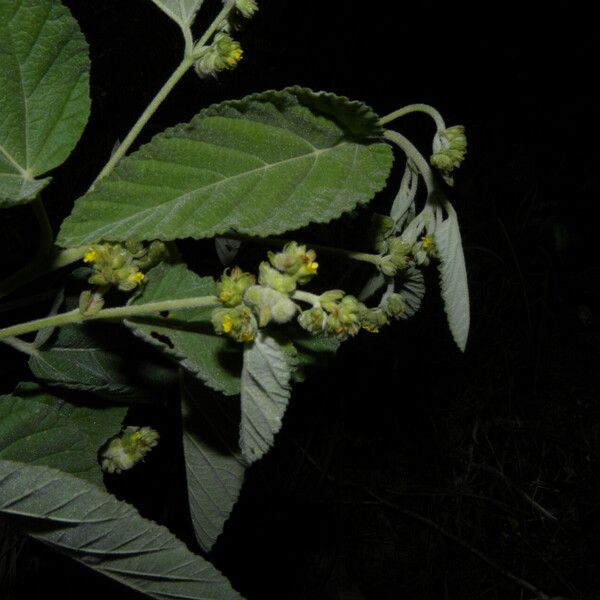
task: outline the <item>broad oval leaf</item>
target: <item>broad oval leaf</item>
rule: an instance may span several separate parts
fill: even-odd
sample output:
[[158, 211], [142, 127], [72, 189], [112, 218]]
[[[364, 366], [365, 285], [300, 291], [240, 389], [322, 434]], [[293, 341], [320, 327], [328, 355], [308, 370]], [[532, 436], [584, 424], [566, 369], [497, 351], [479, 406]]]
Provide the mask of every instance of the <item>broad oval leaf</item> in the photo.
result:
[[253, 342], [247, 346], [244, 352], [244, 361], [242, 373], [241, 404], [240, 445], [244, 457], [250, 464], [261, 458], [272, 446], [275, 435], [281, 428], [282, 420], [290, 398], [290, 382], [292, 374], [292, 367], [288, 354], [275, 339], [261, 330]]
[[165, 528], [141, 517], [133, 507], [100, 490], [96, 486], [55, 469], [0, 460], [0, 516], [14, 518], [16, 524], [32, 536], [104, 575], [113, 579], [150, 597], [165, 600], [240, 600], [241, 596], [231, 588], [230, 584], [209, 562], [193, 554]]
[[51, 179], [34, 179], [63, 163], [79, 139], [87, 121], [90, 112], [88, 46], [75, 20], [64, 6], [57, 0], [0, 0], [0, 206], [8, 206], [31, 200]]
[[74, 405], [44, 391], [35, 384], [21, 384], [14, 395], [0, 396], [0, 459], [13, 460], [30, 464], [50, 466], [102, 485], [102, 475], [97, 456], [99, 448], [110, 438], [119, 433], [126, 412], [125, 408], [104, 407], [92, 408]]
[[184, 450], [190, 511], [197, 540], [205, 551], [210, 551], [221, 532], [237, 500], [243, 483], [246, 465], [238, 447], [239, 413], [239, 402], [237, 398], [224, 398], [203, 386], [191, 376], [183, 373], [181, 382], [182, 394], [182, 419]]
[[265, 236], [299, 228], [309, 224], [327, 222], [369, 201], [385, 184], [393, 159], [390, 146], [378, 141], [377, 117], [363, 104], [329, 94], [317, 93], [301, 88], [289, 88], [280, 92], [271, 91], [216, 105], [203, 110], [189, 123], [176, 126], [154, 137], [151, 142], [123, 160], [112, 174], [100, 183], [97, 189], [78, 200], [71, 215], [63, 224], [57, 243], [65, 246], [74, 246], [108, 240], [205, 238], [224, 234], [232, 230], [248, 235]]
[[437, 224], [435, 232], [435, 242], [440, 262], [439, 267], [441, 287], [441, 292], [450, 329], [454, 340], [461, 351], [465, 351], [470, 325], [470, 306], [466, 267], [458, 221], [456, 213], [448, 202], [445, 207], [448, 212], [448, 218]]
[[[174, 311], [166, 317], [132, 319], [125, 322], [136, 335], [178, 359], [181, 365], [203, 380], [208, 386], [227, 395], [239, 395], [242, 352], [241, 346], [228, 338], [216, 335], [211, 322], [212, 309], [208, 307]], [[131, 304], [140, 304], [162, 300], [213, 295], [217, 292], [214, 281], [211, 277], [200, 277], [181, 264], [173, 265], [163, 263], [153, 268], [147, 275], [142, 293], [132, 300]]]

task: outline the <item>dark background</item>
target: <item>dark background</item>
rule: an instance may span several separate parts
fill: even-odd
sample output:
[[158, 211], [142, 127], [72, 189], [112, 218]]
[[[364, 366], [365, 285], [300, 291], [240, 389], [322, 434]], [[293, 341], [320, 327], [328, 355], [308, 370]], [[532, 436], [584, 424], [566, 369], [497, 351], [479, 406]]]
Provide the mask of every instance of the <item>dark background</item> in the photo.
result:
[[[190, 117], [207, 104], [261, 90], [299, 84], [363, 100], [382, 115], [411, 102], [426, 102], [439, 108], [449, 125], [461, 123], [468, 129], [469, 155], [451, 195], [462, 224], [472, 301], [472, 330], [466, 354], [457, 351], [448, 332], [433, 272], [424, 305], [416, 317], [371, 337], [363, 335], [345, 345], [330, 367], [297, 388], [274, 450], [249, 472], [242, 496], [211, 558], [248, 600], [529, 599], [538, 587], [550, 595], [594, 600], [600, 597], [600, 460], [600, 410], [597, 393], [600, 338], [597, 227], [590, 214], [597, 201], [598, 141], [596, 102], [590, 90], [597, 77], [595, 33], [591, 17], [562, 2], [525, 17], [521, 5], [487, 4], [478, 9], [422, 3], [277, 2], [262, 0], [260, 13], [238, 34], [246, 53], [237, 71], [203, 82], [190, 72], [157, 113], [143, 138]], [[45, 196], [54, 225], [58, 225], [181, 57], [180, 32], [147, 0], [66, 0], [91, 45], [93, 114], [84, 138]], [[175, 404], [144, 415], [147, 422], [160, 424], [163, 442], [144, 465], [108, 483], [120, 497], [134, 501], [144, 515], [165, 523], [195, 548], [189, 529]], [[19, 598], [37, 600], [56, 593], [64, 600], [112, 596], [123, 600], [139, 597], [29, 541], [19, 555], [14, 575]], [[0, 214], [5, 272], [31, 253], [27, 206]], [[395, 124], [425, 147], [434, 132], [426, 117], [414, 116]], [[184, 250], [204, 253], [197, 260], [216, 269], [211, 245], [184, 245]], [[21, 358], [3, 352], [4, 366], [18, 373]], [[198, 24], [205, 23], [218, 3], [207, 0]], [[4, 378], [2, 391], [9, 391], [14, 382]]]

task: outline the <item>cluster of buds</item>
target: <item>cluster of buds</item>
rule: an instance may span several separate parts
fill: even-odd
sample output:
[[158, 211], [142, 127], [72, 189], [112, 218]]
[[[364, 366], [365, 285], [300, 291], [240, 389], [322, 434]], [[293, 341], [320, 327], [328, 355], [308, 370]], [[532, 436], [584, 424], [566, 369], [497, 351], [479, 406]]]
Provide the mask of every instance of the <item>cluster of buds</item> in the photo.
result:
[[218, 299], [224, 306], [213, 311], [212, 320], [216, 333], [220, 335], [227, 335], [239, 342], [247, 342], [253, 339], [258, 328], [266, 326], [271, 322], [286, 323], [293, 319], [299, 310], [291, 297], [298, 285], [308, 283], [317, 272], [316, 254], [302, 245], [290, 241], [279, 253], [268, 252], [269, 261], [262, 262], [259, 267], [258, 284], [254, 275], [244, 272], [238, 267], [225, 271], [217, 284]]
[[196, 62], [194, 64], [196, 72], [200, 77], [216, 76], [217, 72], [234, 69], [243, 57], [243, 51], [239, 43], [232, 38], [228, 33], [222, 31], [216, 34], [211, 44], [200, 48], [195, 51]]
[[131, 469], [134, 465], [143, 460], [148, 453], [158, 444], [159, 435], [157, 431], [149, 427], [130, 427], [125, 429], [119, 437], [114, 438], [102, 452], [101, 463], [103, 470], [109, 473], [120, 473], [125, 470]]
[[258, 9], [258, 6], [256, 0], [236, 0], [235, 4], [235, 8], [241, 13], [243, 17], [247, 18], [251, 18], [255, 13]]
[[387, 276], [393, 277], [400, 271], [404, 270], [414, 263], [420, 266], [428, 265], [431, 258], [436, 258], [436, 251], [433, 236], [429, 235], [424, 235], [419, 240], [412, 244], [401, 237], [393, 237], [386, 242], [387, 250], [387, 254], [381, 257], [379, 267], [382, 273]]
[[114, 286], [122, 291], [129, 292], [141, 285], [144, 279], [144, 272], [157, 264], [166, 258], [167, 252], [164, 242], [154, 241], [148, 247], [139, 242], [109, 243], [90, 246], [83, 256], [83, 261], [91, 266], [93, 271], [88, 281], [90, 284], [104, 288]]
[[467, 151], [467, 140], [465, 134], [464, 126], [457, 125], [446, 129], [442, 132], [438, 133], [434, 139], [434, 151], [430, 159], [431, 164], [440, 171], [445, 178], [448, 178], [454, 170], [460, 166], [464, 159]]
[[371, 242], [372, 247], [376, 249], [380, 254], [387, 250], [388, 244], [387, 242], [393, 231], [395, 225], [395, 221], [392, 217], [375, 213], [372, 216], [371, 223], [368, 234], [368, 238]]

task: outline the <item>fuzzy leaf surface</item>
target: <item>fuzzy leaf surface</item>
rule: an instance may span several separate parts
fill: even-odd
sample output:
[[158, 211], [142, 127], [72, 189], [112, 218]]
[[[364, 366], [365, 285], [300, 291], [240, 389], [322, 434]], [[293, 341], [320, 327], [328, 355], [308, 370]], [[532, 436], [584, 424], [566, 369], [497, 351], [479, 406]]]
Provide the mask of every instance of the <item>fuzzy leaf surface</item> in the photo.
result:
[[97, 189], [78, 200], [71, 215], [63, 223], [58, 242], [64, 246], [75, 246], [107, 240], [112, 241], [193, 238], [197, 239], [222, 235], [232, 230], [249, 235], [264, 236], [278, 234], [314, 223], [327, 222], [369, 201], [385, 184], [393, 159], [390, 146], [378, 141], [377, 117], [363, 104], [329, 94], [318, 93], [302, 88], [289, 88], [279, 92], [271, 91], [212, 106], [200, 112], [191, 122], [168, 129], [122, 161], [112, 174], [100, 183]]
[[[181, 365], [201, 379], [210, 387], [227, 395], [239, 395], [242, 350], [240, 345], [227, 338], [215, 335], [211, 320], [212, 307], [203, 307], [171, 312], [167, 318], [135, 318], [126, 322], [136, 335], [178, 359]], [[181, 264], [173, 265], [162, 263], [151, 270], [147, 275], [146, 283], [141, 294], [131, 301], [132, 305], [163, 300], [213, 295], [217, 292], [214, 281], [211, 277], [200, 277]]]
[[58, 0], [0, 0], [0, 207], [23, 203], [33, 198], [51, 179], [35, 179], [63, 163], [74, 148], [86, 125], [90, 109], [88, 47], [76, 21]]
[[241, 490], [247, 465], [241, 455], [238, 445], [239, 402], [237, 398], [225, 398], [206, 388], [190, 375], [184, 373], [182, 377], [182, 411], [183, 437], [190, 511], [197, 540], [205, 551], [209, 551], [222, 531]]
[[272, 446], [275, 435], [281, 428], [282, 420], [290, 398], [290, 384], [293, 368], [287, 352], [275, 339], [261, 330], [253, 342], [247, 346], [244, 352], [244, 361], [242, 373], [241, 402], [240, 446], [245, 459], [251, 463], [262, 457]]
[[461, 351], [465, 351], [470, 325], [470, 302], [466, 268], [461, 238], [457, 216], [453, 208], [447, 203], [448, 218], [437, 225], [435, 233], [435, 242], [440, 261], [439, 268], [442, 296], [449, 326], [454, 340]]
[[240, 600], [241, 596], [231, 588], [230, 584], [209, 562], [193, 554], [165, 528], [141, 517], [134, 508], [89, 483], [51, 468], [0, 460], [0, 516], [7, 517], [31, 536], [75, 559], [98, 572], [148, 596], [162, 600]]
[[119, 433], [126, 411], [125, 407], [92, 408], [74, 405], [44, 391], [34, 384], [21, 384], [15, 394], [0, 396], [0, 459], [17, 461], [29, 464], [51, 466], [102, 486], [102, 475], [97, 456], [99, 448], [110, 438]]

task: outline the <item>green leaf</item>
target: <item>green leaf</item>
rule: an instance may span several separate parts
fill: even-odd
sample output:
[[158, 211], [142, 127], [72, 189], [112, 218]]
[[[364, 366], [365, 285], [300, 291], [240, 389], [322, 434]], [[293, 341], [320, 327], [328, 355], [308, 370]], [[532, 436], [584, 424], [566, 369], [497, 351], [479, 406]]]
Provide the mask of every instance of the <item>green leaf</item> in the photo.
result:
[[287, 353], [275, 339], [261, 330], [254, 341], [245, 348], [242, 374], [240, 442], [242, 454], [248, 462], [252, 463], [262, 457], [272, 446], [275, 434], [280, 430], [283, 416], [287, 407], [290, 396], [290, 383], [292, 368]]
[[51, 179], [34, 179], [63, 163], [74, 148], [83, 131], [90, 112], [88, 46], [75, 20], [64, 6], [57, 0], [0, 0], [0, 207], [22, 203], [32, 199]]
[[64, 246], [78, 246], [103, 240], [152, 239], [171, 240], [189, 237], [197, 239], [221, 235], [233, 230], [248, 235], [266, 236], [334, 219], [368, 201], [384, 186], [393, 160], [391, 147], [378, 141], [377, 117], [363, 104], [329, 94], [317, 93], [301, 88], [289, 88], [280, 92], [271, 91], [216, 105], [203, 110], [189, 123], [176, 126], [154, 137], [152, 141], [122, 161], [112, 174], [100, 183], [97, 189], [78, 200], [72, 214], [63, 222], [58, 243]]
[[88, 483], [48, 467], [26, 465], [0, 459], [0, 515], [7, 516], [33, 537], [75, 559], [98, 572], [148, 596], [162, 600], [238, 600], [242, 597], [232, 589], [228, 581], [206, 560], [193, 554], [165, 528], [141, 517], [134, 508]]
[[240, 492], [243, 483], [246, 466], [238, 448], [239, 414], [239, 402], [237, 398], [223, 398], [200, 384], [197, 380], [188, 375], [183, 374], [182, 381], [183, 438], [190, 509], [197, 540], [205, 551], [209, 551], [222, 531]]
[[436, 247], [440, 261], [439, 268], [442, 295], [449, 325], [453, 338], [460, 350], [464, 352], [466, 346], [470, 324], [470, 306], [466, 267], [457, 216], [452, 206], [447, 202], [444, 207], [448, 212], [448, 219], [437, 223], [435, 234]]
[[183, 29], [189, 29], [193, 22], [196, 14], [205, 0], [151, 0], [157, 6]]
[[[242, 347], [229, 339], [215, 334], [211, 321], [212, 307], [182, 310], [171, 312], [167, 318], [132, 319], [125, 323], [140, 337], [178, 359], [181, 365], [199, 377], [210, 387], [227, 395], [239, 395]], [[200, 277], [181, 264], [173, 265], [162, 263], [148, 272], [142, 293], [132, 300], [132, 305], [169, 299], [186, 298], [216, 294], [216, 288], [213, 279], [209, 277]]]
[[33, 374], [47, 384], [97, 393], [105, 396], [131, 399], [140, 396], [148, 396], [148, 392], [174, 384], [173, 372], [147, 353], [139, 352], [138, 343], [133, 344], [129, 333], [120, 326], [85, 324], [87, 325], [68, 325], [57, 329], [52, 336], [29, 360], [29, 366]]
[[391, 207], [390, 215], [396, 223], [395, 231], [400, 231], [410, 208], [413, 207], [418, 188], [419, 178], [418, 170], [410, 159], [407, 160], [400, 187]]
[[73, 405], [57, 397], [47, 393], [34, 384], [21, 384], [14, 395], [0, 396], [0, 459], [13, 460], [30, 464], [52, 466], [102, 486], [102, 474], [97, 458], [98, 449], [110, 438], [118, 433], [126, 413], [126, 408], [91, 408]]

